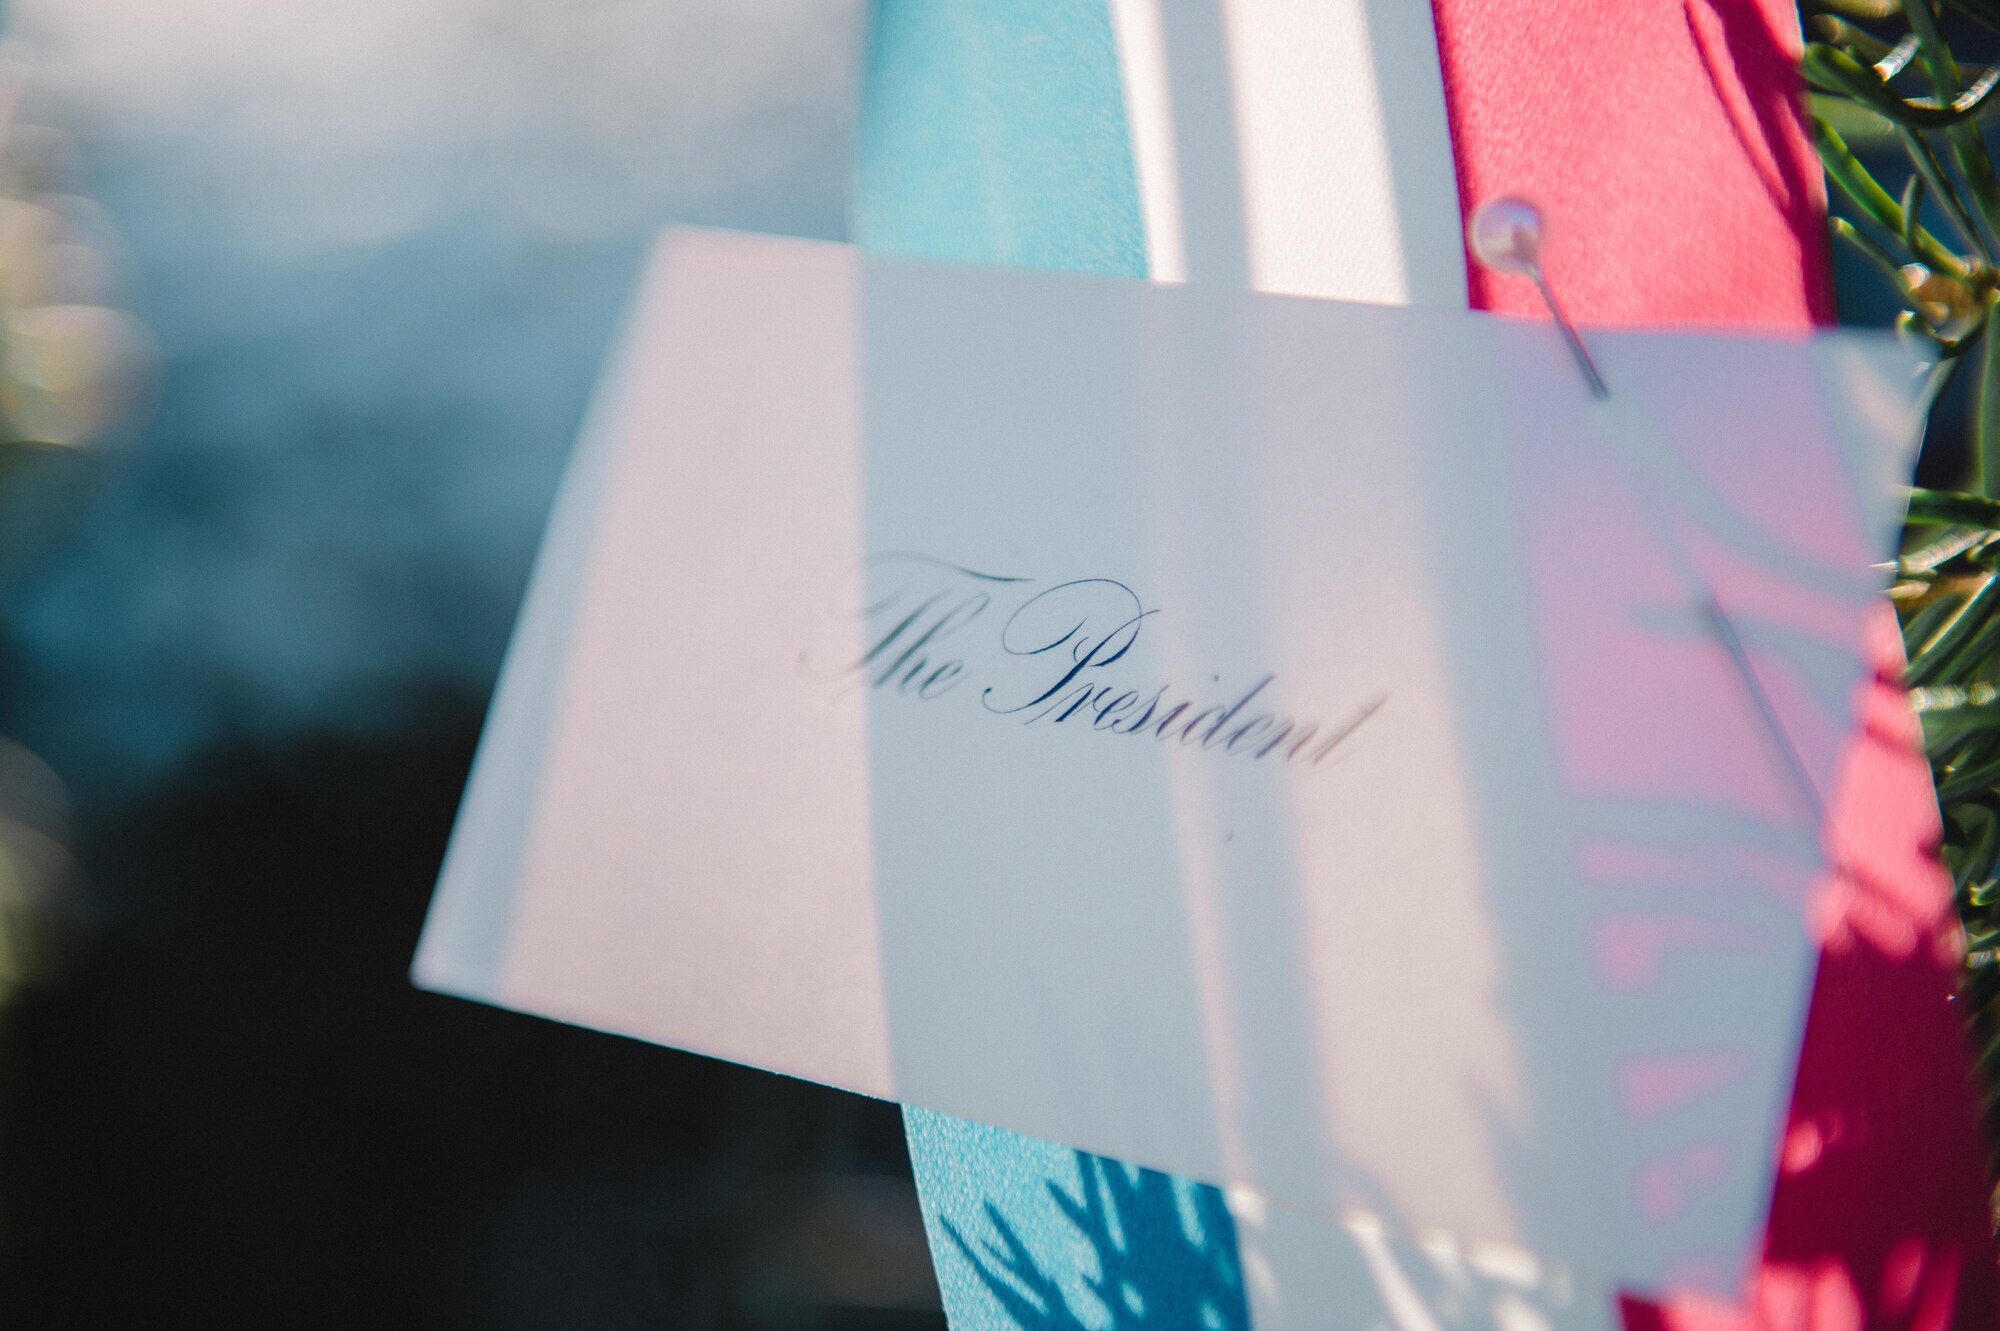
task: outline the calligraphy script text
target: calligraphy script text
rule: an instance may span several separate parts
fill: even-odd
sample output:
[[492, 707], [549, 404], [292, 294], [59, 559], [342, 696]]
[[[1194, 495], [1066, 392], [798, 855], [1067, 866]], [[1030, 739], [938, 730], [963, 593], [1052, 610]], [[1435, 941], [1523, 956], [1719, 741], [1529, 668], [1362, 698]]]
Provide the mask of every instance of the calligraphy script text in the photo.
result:
[[928, 702], [950, 695], [982, 673], [994, 682], [977, 684], [979, 704], [989, 713], [1029, 724], [1043, 721], [1120, 736], [1136, 736], [1235, 755], [1313, 766], [1325, 760], [1386, 704], [1386, 694], [1373, 698], [1332, 726], [1251, 707], [1267, 699], [1277, 676], [1268, 673], [1232, 698], [1207, 700], [1178, 693], [1171, 683], [1136, 687], [1118, 671], [1158, 610], [1146, 608], [1131, 587], [1110, 578], [1085, 578], [1056, 583], [987, 574], [920, 554], [876, 556], [867, 566], [870, 591], [860, 612], [866, 628], [864, 652], [850, 665], [866, 686]]

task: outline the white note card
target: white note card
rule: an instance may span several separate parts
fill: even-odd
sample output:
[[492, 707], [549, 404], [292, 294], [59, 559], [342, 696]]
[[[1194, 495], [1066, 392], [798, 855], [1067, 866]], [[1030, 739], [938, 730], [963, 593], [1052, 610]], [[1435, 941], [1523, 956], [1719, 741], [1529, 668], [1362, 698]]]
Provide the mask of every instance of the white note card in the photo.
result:
[[660, 241], [567, 478], [496, 698], [415, 967], [423, 985], [940, 1110], [1210, 1181], [1256, 1187], [1280, 1204], [1527, 1246], [1631, 1283], [1733, 1281], [1758, 1234], [1812, 966], [1806, 907], [1822, 866], [1810, 803], [1830, 784], [1912, 437], [1913, 366], [1890, 339], [1836, 333], [1785, 341], [1677, 333], [1588, 333], [1612, 397], [1595, 402], [1552, 329], [1473, 314], [875, 259], [839, 245], [683, 230]]

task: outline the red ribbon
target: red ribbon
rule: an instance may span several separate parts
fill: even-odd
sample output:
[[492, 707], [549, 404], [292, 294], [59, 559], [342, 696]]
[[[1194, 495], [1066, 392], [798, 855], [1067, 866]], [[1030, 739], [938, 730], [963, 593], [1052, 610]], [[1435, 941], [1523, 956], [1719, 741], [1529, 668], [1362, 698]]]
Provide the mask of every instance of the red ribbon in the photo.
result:
[[[1621, 1298], [1626, 1331], [1840, 1331], [1995, 1326], [2000, 1303], [1987, 1201], [1988, 1164], [1955, 989], [1957, 936], [1947, 878], [1935, 855], [1941, 829], [1916, 722], [1898, 685], [1901, 644], [1886, 606], [1869, 649], [1878, 673], [1863, 695], [1831, 798], [1827, 842], [1839, 869], [1819, 920], [1823, 940], [1760, 1265], [1738, 1304], [1674, 1293]], [[1831, 321], [1822, 179], [1803, 120], [1793, 0], [1635, 0], [1564, 7], [1513, 0], [1433, 0], [1462, 208], [1506, 192], [1535, 199], [1547, 218], [1546, 266], [1567, 308], [1580, 322], [1800, 330]], [[1529, 283], [1468, 264], [1470, 300], [1476, 308], [1541, 317], [1541, 303]]]

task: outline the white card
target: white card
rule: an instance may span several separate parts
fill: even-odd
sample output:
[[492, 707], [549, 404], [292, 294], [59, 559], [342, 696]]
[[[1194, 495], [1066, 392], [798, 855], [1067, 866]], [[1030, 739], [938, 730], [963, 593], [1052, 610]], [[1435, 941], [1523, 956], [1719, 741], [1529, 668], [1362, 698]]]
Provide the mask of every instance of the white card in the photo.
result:
[[[1551, 329], [1478, 315], [869, 258], [843, 246], [685, 230], [662, 240], [558, 505], [469, 788], [415, 970], [424, 985], [962, 1115], [1336, 1215], [1357, 1211], [1552, 1253], [1632, 1283], [1734, 1275], [1759, 1225], [1812, 961], [1803, 908], [1821, 863], [1796, 760], [1826, 790], [1896, 514], [1891, 485], [1911, 442], [1912, 366], [1889, 339], [1832, 334], [1789, 341], [1624, 331], [1589, 335], [1613, 396], [1595, 403]], [[1703, 605], [1712, 594], [1750, 658], [1746, 682]]]

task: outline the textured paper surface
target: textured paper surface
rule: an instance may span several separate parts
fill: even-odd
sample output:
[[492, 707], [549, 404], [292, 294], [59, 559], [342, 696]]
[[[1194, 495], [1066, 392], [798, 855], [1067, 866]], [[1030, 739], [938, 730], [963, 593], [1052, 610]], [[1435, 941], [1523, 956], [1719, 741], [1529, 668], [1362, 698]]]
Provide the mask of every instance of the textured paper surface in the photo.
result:
[[[1616, 399], [1592, 404], [1549, 331], [1467, 315], [863, 259], [842, 247], [686, 232], [665, 241], [579, 471], [588, 520], [558, 524], [515, 648], [417, 967], [434, 986], [965, 1115], [1335, 1214], [1351, 1208], [1552, 1252], [1645, 1281], [1693, 1253], [1738, 1252], [1757, 1223], [1811, 955], [1800, 914], [1819, 865], [1807, 815], [1689, 590], [1691, 576], [1729, 603], [1767, 690], [1823, 788], [1859, 668], [1854, 649], [1892, 517], [1884, 483], [1907, 419], [1907, 366], [1885, 342], [1831, 337], [1783, 342], [1622, 333], [1594, 340]], [[1594, 791], [1591, 759], [1641, 743], [1655, 756], [1644, 783]]]
[[1385, 303], [1463, 306], [1466, 296], [1453, 159], [1429, 6], [1365, 0], [1236, 0], [1194, 5], [1166, 0], [1111, 0], [1135, 180], [1143, 219], [1148, 277]]

